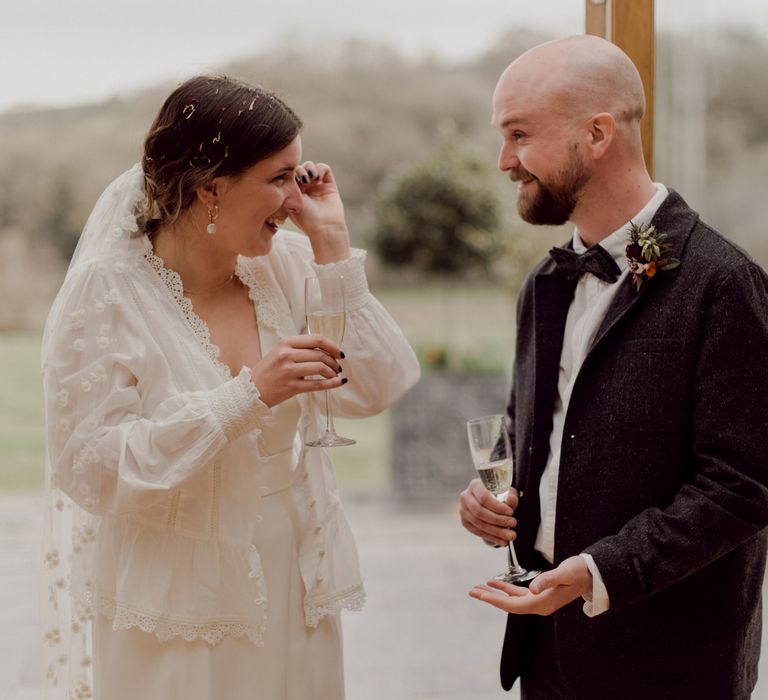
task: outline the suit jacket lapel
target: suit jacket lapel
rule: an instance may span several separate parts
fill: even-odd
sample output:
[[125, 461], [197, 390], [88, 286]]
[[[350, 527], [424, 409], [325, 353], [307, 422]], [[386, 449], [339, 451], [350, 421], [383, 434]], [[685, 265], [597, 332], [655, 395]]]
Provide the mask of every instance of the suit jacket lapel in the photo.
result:
[[639, 290], [632, 284], [631, 275], [621, 280], [619, 288], [600, 325], [587, 354], [589, 355], [603, 339], [630, 310], [636, 304], [648, 293], [652, 285], [645, 281]]
[[534, 403], [532, 432], [534, 449], [529, 472], [522, 483], [532, 496], [537, 490], [537, 485], [546, 463], [559, 373], [559, 367], [567, 316], [576, 285], [575, 281], [570, 282], [554, 272], [554, 262], [547, 262], [534, 280], [534, 318], [535, 350]]
[[[522, 542], [527, 540], [532, 548], [538, 522], [538, 487], [549, 453], [549, 445], [566, 321], [576, 284], [556, 274], [554, 261], [546, 259], [533, 279], [534, 383], [531, 401], [532, 425], [532, 452], [526, 473], [519, 473], [519, 487], [526, 491], [527, 506], [535, 516], [522, 521], [518, 532]], [[631, 310], [653, 296], [654, 290], [659, 284], [666, 284], [677, 275], [679, 268], [645, 282], [637, 292], [630, 279], [624, 279], [595, 337], [587, 357], [604, 341]], [[689, 208], [677, 193], [672, 190], [652, 221], [658, 230], [668, 234], [672, 247], [670, 255], [681, 260], [688, 237], [698, 218], [698, 214]]]
[[[619, 282], [620, 286], [595, 336], [588, 352], [588, 356], [630, 311], [651, 294], [660, 283], [669, 283], [678, 273], [678, 268], [667, 272], [662, 272], [655, 278], [644, 281], [639, 291], [631, 282], [631, 275]], [[670, 256], [682, 261], [683, 250], [690, 232], [698, 220], [698, 214], [689, 207], [677, 192], [671, 190], [651, 222], [659, 232], [666, 233], [672, 246]]]

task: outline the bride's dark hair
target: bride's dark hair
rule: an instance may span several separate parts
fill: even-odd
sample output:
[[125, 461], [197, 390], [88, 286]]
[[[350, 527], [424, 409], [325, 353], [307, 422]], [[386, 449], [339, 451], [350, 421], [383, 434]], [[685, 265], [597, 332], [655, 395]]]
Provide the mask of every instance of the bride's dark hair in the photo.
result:
[[145, 178], [146, 200], [142, 218], [148, 231], [152, 232], [160, 226], [174, 223], [182, 212], [193, 204], [197, 187], [219, 176], [238, 176], [255, 163], [281, 150], [292, 142], [302, 127], [302, 121], [281, 99], [271, 92], [225, 76], [198, 76], [185, 81], [168, 96], [155, 119], [145, 140], [142, 164]]

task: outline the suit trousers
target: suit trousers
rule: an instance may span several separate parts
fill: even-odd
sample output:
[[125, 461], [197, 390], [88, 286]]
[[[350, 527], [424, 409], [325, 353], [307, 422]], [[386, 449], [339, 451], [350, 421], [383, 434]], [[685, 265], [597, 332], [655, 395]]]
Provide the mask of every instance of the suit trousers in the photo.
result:
[[526, 661], [521, 677], [521, 700], [573, 700], [574, 696], [567, 689], [560, 670], [555, 640], [555, 630], [554, 615], [540, 617], [536, 617], [531, 620], [529, 625], [525, 651]]

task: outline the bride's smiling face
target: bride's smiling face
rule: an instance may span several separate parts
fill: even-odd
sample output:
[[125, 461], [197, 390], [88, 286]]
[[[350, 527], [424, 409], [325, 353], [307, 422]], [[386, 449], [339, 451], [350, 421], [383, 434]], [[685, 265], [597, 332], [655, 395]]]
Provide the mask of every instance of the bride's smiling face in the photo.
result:
[[250, 257], [265, 255], [270, 252], [273, 238], [280, 224], [291, 214], [300, 212], [302, 207], [302, 196], [295, 178], [295, 171], [301, 161], [302, 147], [299, 135], [287, 147], [253, 165], [237, 177], [226, 177], [216, 178], [207, 189], [215, 193], [218, 209], [218, 216], [215, 221], [216, 233], [211, 236], [211, 243], [221, 250]]

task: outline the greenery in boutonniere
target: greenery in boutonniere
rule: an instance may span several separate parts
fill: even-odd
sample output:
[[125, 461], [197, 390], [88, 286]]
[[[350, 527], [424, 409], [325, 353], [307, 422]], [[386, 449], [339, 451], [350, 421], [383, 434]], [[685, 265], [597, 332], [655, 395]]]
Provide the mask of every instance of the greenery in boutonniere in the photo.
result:
[[653, 225], [645, 224], [638, 225], [630, 221], [630, 227], [629, 231], [631, 243], [626, 247], [626, 253], [629, 269], [632, 274], [632, 282], [638, 292], [643, 282], [653, 277], [659, 272], [669, 271], [679, 266], [680, 261], [667, 255], [672, 247], [668, 240], [667, 234], [659, 233]]

